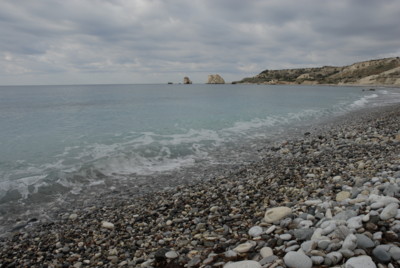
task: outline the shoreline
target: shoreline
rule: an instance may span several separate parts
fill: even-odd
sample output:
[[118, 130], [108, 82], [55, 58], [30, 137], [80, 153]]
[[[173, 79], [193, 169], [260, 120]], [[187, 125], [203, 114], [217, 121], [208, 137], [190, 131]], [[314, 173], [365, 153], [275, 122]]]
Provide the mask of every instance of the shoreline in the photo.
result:
[[247, 85], [269, 85], [298, 86], [321, 86], [342, 87], [368, 87], [389, 88], [400, 88], [400, 85], [396, 84], [312, 84], [302, 83], [304, 84], [291, 83], [293, 82], [274, 83], [264, 82], [260, 83], [246, 82], [240, 82], [234, 81], [229, 84], [236, 85], [244, 84]]
[[[72, 266], [177, 267], [223, 267], [227, 262], [231, 265], [244, 260], [251, 260], [248, 267], [263, 267], [290, 266], [287, 255], [297, 254], [300, 248], [306, 252], [299, 256], [309, 263], [331, 266], [340, 265], [357, 256], [372, 256], [371, 262], [389, 264], [398, 267], [400, 258], [389, 250], [400, 252], [398, 236], [400, 231], [399, 212], [387, 220], [379, 219], [379, 215], [389, 205], [398, 203], [399, 191], [390, 192], [390, 188], [398, 189], [400, 185], [400, 132], [400, 104], [352, 112], [316, 126], [304, 135], [266, 145], [266, 148], [258, 148], [264, 156], [261, 160], [242, 166], [236, 171], [190, 185], [182, 185], [168, 191], [154, 192], [133, 198], [129, 196], [129, 190], [121, 195], [106, 194], [96, 206], [80, 208], [60, 216], [58, 220], [18, 230], [10, 237], [1, 239], [0, 260], [4, 267], [17, 266], [40, 266], [45, 264], [60, 267], [64, 265]], [[267, 209], [284, 206], [290, 208], [290, 213], [283, 218], [269, 223], [264, 219]], [[388, 251], [390, 261], [380, 259], [372, 251], [384, 244], [392, 244]], [[363, 248], [358, 245], [359, 237], [371, 239], [375, 245]], [[356, 247], [344, 247], [348, 235], [353, 238], [350, 234], [354, 234]], [[343, 229], [347, 235], [342, 238], [334, 229]], [[392, 201], [379, 207], [377, 199]], [[343, 193], [348, 198], [338, 201], [337, 195]], [[348, 221], [354, 217], [359, 217], [352, 226]], [[358, 211], [356, 216], [347, 211]], [[372, 195], [385, 197], [372, 199]], [[266, 251], [273, 254], [265, 257]], [[335, 219], [339, 214], [344, 217]], [[308, 253], [307, 246], [312, 248]]]

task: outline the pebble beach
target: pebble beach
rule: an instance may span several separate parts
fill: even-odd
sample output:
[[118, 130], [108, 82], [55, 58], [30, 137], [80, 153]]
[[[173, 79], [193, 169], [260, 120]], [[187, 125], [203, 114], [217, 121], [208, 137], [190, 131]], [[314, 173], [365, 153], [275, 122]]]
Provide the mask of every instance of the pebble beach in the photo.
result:
[[181, 185], [169, 190], [159, 191], [132, 197], [128, 193], [117, 195], [104, 195], [102, 202], [65, 212], [54, 220], [34, 223], [18, 228], [8, 235], [0, 239], [0, 267], [212, 267], [240, 268], [281, 267], [301, 268], [324, 267], [366, 268], [371, 267], [400, 267], [400, 211], [399, 207], [400, 187], [400, 105], [360, 110], [315, 127], [293, 138], [266, 144], [261, 150], [263, 155], [261, 160], [242, 166], [237, 170], [190, 185]]

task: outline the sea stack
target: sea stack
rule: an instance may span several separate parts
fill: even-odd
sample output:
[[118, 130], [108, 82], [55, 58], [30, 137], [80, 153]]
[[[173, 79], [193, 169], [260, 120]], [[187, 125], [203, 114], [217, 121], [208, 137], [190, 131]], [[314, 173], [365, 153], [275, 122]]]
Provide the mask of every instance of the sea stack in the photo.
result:
[[192, 81], [188, 78], [190, 77], [185, 76], [187, 77], [184, 77], [183, 82], [183, 84], [192, 84]]
[[208, 79], [207, 84], [225, 84], [225, 82], [223, 78], [218, 74], [214, 74], [216, 75], [208, 75]]

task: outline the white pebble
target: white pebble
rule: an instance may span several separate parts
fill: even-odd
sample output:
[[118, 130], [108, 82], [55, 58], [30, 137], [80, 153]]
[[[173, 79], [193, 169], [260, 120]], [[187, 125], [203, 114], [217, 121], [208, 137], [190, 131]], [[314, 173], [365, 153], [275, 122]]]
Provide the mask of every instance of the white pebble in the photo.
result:
[[102, 227], [108, 229], [113, 229], [114, 228], [114, 224], [106, 221], [103, 221], [102, 223]]
[[263, 232], [263, 231], [262, 227], [258, 226], [254, 226], [250, 228], [248, 232], [248, 234], [252, 237], [256, 237], [260, 236]]

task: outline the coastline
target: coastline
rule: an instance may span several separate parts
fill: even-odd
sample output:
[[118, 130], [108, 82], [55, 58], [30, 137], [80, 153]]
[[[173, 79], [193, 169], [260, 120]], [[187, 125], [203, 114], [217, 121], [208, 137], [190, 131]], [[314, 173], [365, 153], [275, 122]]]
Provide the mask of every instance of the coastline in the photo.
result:
[[309, 83], [311, 84], [305, 83], [300, 83], [300, 84], [292, 82], [273, 83], [267, 82], [258, 83], [248, 82], [241, 82], [235, 81], [230, 84], [238, 85], [243, 84], [250, 85], [254, 84], [255, 85], [281, 85], [292, 86], [290, 85], [297, 86], [317, 86], [346, 87], [368, 87], [389, 88], [400, 88], [400, 84], [351, 84], [353, 83], [347, 84], [346, 83], [340, 84], [325, 84]]
[[[18, 230], [11, 237], [1, 239], [0, 260], [3, 267], [52, 265], [59, 268], [63, 265], [76, 266], [177, 267], [221, 267], [230, 262], [253, 260], [251, 267], [264, 267], [289, 266], [286, 255], [291, 255], [309, 244], [313, 248], [303, 255], [315, 265], [319, 261], [329, 267], [342, 264], [357, 256], [372, 256], [371, 262], [398, 265], [397, 255], [390, 255], [391, 248], [400, 251], [398, 236], [400, 231], [398, 205], [396, 214], [388, 219], [379, 219], [380, 215], [387, 205], [399, 203], [399, 191], [389, 191], [400, 187], [400, 132], [400, 105], [359, 110], [314, 127], [305, 135], [272, 144], [261, 150], [264, 155], [260, 161], [243, 166], [239, 170], [191, 185], [182, 185], [168, 191], [155, 192], [131, 199], [128, 192], [122, 195], [106, 195], [96, 206], [86, 207], [61, 215], [59, 220]], [[375, 244], [361, 249], [358, 244], [352, 249], [343, 247], [349, 234], [366, 236]], [[287, 217], [268, 223], [264, 218], [267, 209], [281, 206], [290, 208], [290, 213]], [[384, 244], [392, 244], [389, 254], [389, 261], [380, 259], [372, 251]], [[379, 207], [377, 199], [392, 201]], [[343, 192], [348, 198], [338, 201], [337, 195]], [[335, 233], [334, 229], [343, 229], [347, 236]], [[358, 216], [357, 223], [352, 225], [347, 222]], [[273, 251], [269, 256], [264, 257], [266, 251]], [[356, 216], [348, 211], [358, 211]]]

